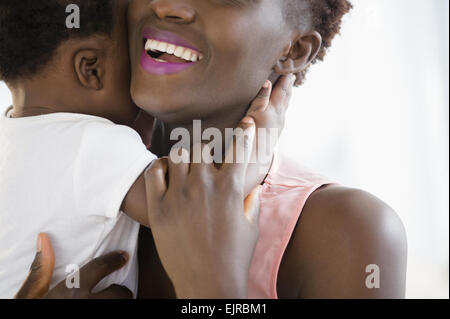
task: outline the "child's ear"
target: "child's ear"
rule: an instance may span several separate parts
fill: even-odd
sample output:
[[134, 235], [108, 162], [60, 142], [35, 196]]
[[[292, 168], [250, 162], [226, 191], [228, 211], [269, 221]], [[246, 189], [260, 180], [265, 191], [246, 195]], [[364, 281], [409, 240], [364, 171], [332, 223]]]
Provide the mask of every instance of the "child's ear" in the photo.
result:
[[103, 77], [105, 70], [104, 62], [99, 50], [95, 49], [82, 49], [77, 52], [74, 59], [74, 66], [77, 77], [79, 81], [84, 87], [89, 88], [96, 90], [101, 90], [103, 87]]
[[303, 34], [296, 39], [286, 50], [281, 58], [277, 62], [273, 70], [280, 75], [295, 74], [299, 73], [305, 70], [308, 66], [315, 58], [320, 50], [322, 43], [322, 36], [317, 32], [310, 32], [312, 33]]

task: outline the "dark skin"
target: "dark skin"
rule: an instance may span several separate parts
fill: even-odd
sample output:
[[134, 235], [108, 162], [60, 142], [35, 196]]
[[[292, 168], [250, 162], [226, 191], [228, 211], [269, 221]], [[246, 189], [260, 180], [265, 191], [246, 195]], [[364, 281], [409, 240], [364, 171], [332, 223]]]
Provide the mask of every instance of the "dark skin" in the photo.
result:
[[[307, 299], [328, 298], [405, 298], [406, 238], [402, 223], [393, 210], [378, 199], [365, 192], [340, 186], [329, 186], [316, 191], [307, 202], [282, 260], [277, 281], [277, 290], [279, 298], [303, 298]], [[173, 298], [176, 294], [159, 258], [150, 231], [141, 229], [139, 245], [140, 281], [140, 298]], [[365, 285], [366, 276], [365, 267], [373, 263], [380, 265], [381, 277], [380, 289], [367, 289]]]
[[[247, 159], [242, 163], [226, 162], [220, 166], [204, 164], [189, 164], [189, 151], [174, 148], [172, 152], [183, 152], [185, 160], [182, 164], [172, 163], [172, 157], [159, 159], [153, 162], [145, 173], [145, 179], [152, 182], [145, 185], [147, 202], [152, 203], [148, 211], [149, 224], [157, 235], [157, 243], [169, 274], [179, 274], [170, 279], [177, 298], [247, 298], [248, 270], [258, 237], [259, 197], [261, 187], [257, 187], [244, 201], [248, 162], [255, 137], [255, 125], [253, 117], [245, 117], [238, 126], [245, 131], [247, 136], [235, 137], [225, 155], [227, 159], [237, 152], [236, 146], [243, 144]], [[124, 266], [128, 259], [127, 252], [111, 253], [93, 260], [80, 269], [81, 289], [68, 289], [63, 281], [49, 291], [54, 265], [54, 255], [52, 246], [46, 234], [39, 234], [36, 255], [27, 278], [14, 298], [21, 299], [64, 299], [129, 298], [133, 296], [127, 288], [116, 285], [111, 286], [98, 293], [93, 293], [92, 289], [105, 277]], [[270, 101], [288, 98], [290, 90], [287, 86], [270, 96], [270, 84], [267, 89], [261, 91], [255, 101], [268, 101], [260, 105], [253, 103], [248, 113], [258, 117], [263, 109], [269, 111], [277, 107], [277, 111], [282, 115], [287, 107], [287, 101], [281, 105], [273, 105]], [[291, 87], [293, 80], [287, 78], [285, 84]], [[179, 267], [179, 259], [184, 260], [182, 272]], [[208, 149], [208, 145], [201, 145], [203, 153]], [[189, 236], [189, 242], [182, 241]], [[248, 137], [247, 143], [242, 142]]]
[[[155, 136], [166, 138], [173, 128], [181, 126], [190, 129], [191, 119], [202, 119], [205, 127], [233, 127], [247, 110], [249, 101], [266, 79], [276, 79], [280, 74], [298, 73], [305, 69], [318, 52], [321, 42], [320, 35], [305, 24], [300, 29], [287, 24], [282, 13], [282, 1], [263, 0], [230, 2], [224, 1], [182, 0], [178, 1], [156, 0], [135, 0], [130, 4], [129, 15], [130, 56], [132, 63], [132, 95], [137, 104], [160, 121]], [[382, 201], [362, 191], [331, 184], [316, 191], [308, 200], [282, 261], [277, 282], [278, 295], [282, 298], [401, 298], [405, 297], [406, 261], [407, 250], [405, 230], [396, 213]], [[193, 43], [205, 55], [205, 59], [187, 71], [173, 75], [155, 76], [144, 72], [139, 66], [139, 57], [142, 50], [142, 29], [146, 26], [173, 32]], [[158, 256], [169, 254], [160, 247], [156, 251], [152, 236], [149, 231], [143, 230], [140, 237], [140, 295], [144, 298], [172, 298], [175, 294], [170, 278], [176, 276], [177, 269], [167, 275]], [[381, 284], [379, 289], [369, 289], [365, 287], [366, 267], [371, 263], [380, 267]], [[160, 139], [152, 144], [159, 155], [167, 155], [171, 141]], [[188, 91], [191, 97], [187, 104], [185, 98]], [[191, 240], [187, 234], [185, 241]]]
[[[247, 298], [248, 272], [258, 237], [259, 203], [260, 186], [250, 195], [246, 202], [247, 210], [244, 206], [244, 185], [240, 180], [245, 178], [247, 164], [224, 164], [220, 168], [199, 164], [175, 164], [169, 156], [167, 161], [156, 162], [146, 173], [146, 178], [159, 181], [157, 187], [150, 187], [147, 192], [147, 199], [154, 204], [149, 211], [149, 219], [159, 256], [174, 287], [176, 297], [181, 299], [198, 298]], [[191, 205], [195, 200], [204, 204], [205, 208], [199, 211], [197, 205]], [[172, 174], [167, 182], [165, 178], [168, 168]], [[216, 200], [218, 194], [226, 194], [221, 196], [220, 200]], [[235, 214], [244, 210], [246, 214]], [[173, 152], [181, 151], [174, 147]], [[211, 178], [218, 174], [220, 178]], [[180, 262], [184, 260], [182, 268]], [[189, 154], [185, 152], [187, 159]]]
[[32, 77], [21, 79], [7, 84], [13, 94], [13, 117], [23, 117], [60, 112], [82, 113], [106, 118], [118, 124], [132, 125], [140, 111], [130, 98], [129, 89], [129, 61], [126, 37], [126, 28], [125, 18], [127, 6], [127, 1], [118, 1], [115, 10], [116, 23], [111, 38], [107, 35], [95, 35], [88, 37], [70, 39], [59, 46], [54, 54], [55, 58], [38, 74]]
[[[95, 35], [80, 39], [70, 39], [60, 45], [55, 53], [55, 58], [37, 75], [8, 84], [13, 96], [13, 106], [12, 117], [25, 117], [60, 112], [79, 113], [93, 115], [106, 118], [116, 123], [131, 126], [135, 123], [140, 111], [130, 98], [129, 85], [130, 81], [126, 26], [126, 15], [128, 3], [124, 1], [116, 1], [115, 6], [115, 24], [111, 38], [107, 35]], [[132, 218], [148, 228], [147, 205], [145, 197], [145, 191], [144, 172], [129, 190], [123, 202], [122, 210]]]
[[[26, 117], [60, 112], [79, 113], [93, 115], [106, 118], [116, 123], [143, 129], [143, 125], [138, 116], [140, 111], [130, 98], [130, 79], [126, 19], [128, 1], [115, 1], [115, 22], [112, 36], [98, 35], [80, 39], [76, 38], [68, 40], [60, 45], [55, 53], [55, 58], [40, 73], [29, 78], [24, 78], [8, 85], [11, 90], [13, 98], [13, 104], [12, 117]], [[143, 172], [130, 189], [122, 204], [122, 210], [133, 219], [149, 228], [144, 174]], [[253, 114], [253, 118], [260, 118], [258, 127], [277, 127], [283, 115], [289, 96], [281, 96], [270, 101], [275, 109], [266, 113], [262, 112]], [[253, 96], [252, 106], [257, 109], [268, 105], [270, 96], [271, 88], [262, 89], [264, 81]], [[245, 181], [247, 194], [262, 181], [262, 177], [258, 172], [258, 166], [254, 165], [249, 171]], [[287, 90], [291, 80], [286, 77], [274, 91]], [[238, 127], [239, 121], [244, 117], [245, 111], [241, 117], [232, 127]], [[272, 117], [270, 112], [277, 112], [280, 116]], [[144, 120], [151, 121], [147, 114], [142, 116]], [[277, 111], [276, 106], [280, 106], [281, 111]], [[146, 142], [147, 136], [142, 134]], [[151, 123], [146, 126], [151, 127]]]
[[[125, 19], [128, 2], [117, 1], [115, 8], [115, 25], [112, 36], [98, 35], [80, 39], [72, 39], [61, 44], [57, 51], [53, 60], [37, 75], [8, 84], [13, 94], [13, 117], [26, 117], [60, 112], [81, 113], [108, 118], [114, 122], [142, 128], [146, 126], [141, 121], [152, 119], [144, 114], [136, 121], [139, 111], [131, 100], [129, 93], [129, 66]], [[172, 184], [167, 190], [171, 194], [170, 199], [178, 196], [174, 186], [185, 185], [185, 189], [191, 189], [190, 185], [196, 185], [196, 196], [191, 196], [189, 202], [182, 205], [196, 212], [201, 212], [211, 217], [212, 212], [226, 214], [221, 225], [234, 225], [233, 233], [230, 227], [219, 228], [215, 222], [216, 234], [224, 233], [219, 237], [231, 240], [238, 238], [245, 239], [239, 245], [235, 245], [224, 252], [210, 248], [225, 245], [226, 241], [215, 244], [215, 239], [208, 243], [208, 250], [196, 250], [199, 255], [195, 260], [201, 259], [203, 253], [218, 257], [210, 259], [218, 265], [203, 265], [205, 271], [209, 266], [223, 273], [228, 272], [224, 280], [218, 283], [211, 279], [208, 285], [192, 291], [191, 283], [182, 279], [176, 280], [179, 294], [193, 298], [203, 296], [246, 298], [247, 277], [250, 260], [240, 257], [252, 255], [256, 241], [257, 228], [243, 215], [253, 207], [244, 207], [244, 200], [251, 189], [261, 183], [262, 177], [256, 165], [249, 169], [242, 169], [240, 165], [232, 165], [227, 168], [206, 164], [192, 165], [189, 169], [189, 174], [180, 173], [180, 167], [172, 165], [170, 159], [167, 164], [171, 169], [167, 172]], [[164, 166], [165, 159], [153, 163], [149, 170], [138, 178], [127, 194], [122, 204], [122, 210], [132, 218], [147, 227], [157, 225], [157, 230], [163, 228], [156, 219], [148, 217], [158, 214], [152, 204], [170, 212], [176, 207], [166, 201], [148, 200], [148, 194], [154, 193], [165, 180], [165, 175], [152, 173], [155, 168]], [[293, 81], [293, 77], [282, 77], [273, 90], [269, 82], [255, 95], [248, 111], [250, 116], [246, 118], [247, 122], [241, 121], [236, 122], [236, 126], [242, 128], [254, 127], [256, 119], [260, 127], [281, 127], [290, 96]], [[243, 260], [237, 267], [224, 267], [219, 258]], [[211, 188], [208, 183], [212, 183], [221, 187]], [[256, 140], [258, 146], [265, 142]], [[247, 148], [253, 147], [253, 142], [247, 145]], [[205, 199], [199, 202], [195, 197]], [[202, 274], [202, 268], [195, 268]], [[220, 203], [229, 203], [228, 207]]]
[[[208, 89], [193, 97], [191, 106], [197, 108], [195, 113], [205, 117], [211, 126], [224, 127], [239, 120], [238, 113], [244, 114], [251, 96], [258, 90], [258, 84], [268, 78], [276, 78], [278, 74], [298, 73], [311, 61], [320, 45], [320, 37], [312, 30], [297, 30], [285, 24], [281, 12], [280, 3], [266, 0], [251, 4], [243, 2], [241, 7], [227, 7], [225, 1], [159, 1], [135, 0], [130, 11], [131, 56], [134, 61], [142, 43], [139, 31], [133, 36], [133, 24], [139, 25], [141, 19], [151, 21], [157, 15], [157, 21], [173, 31], [187, 36], [186, 28], [200, 37], [199, 43], [205, 42], [210, 57], [205, 74], [190, 74], [188, 79], [173, 77], [161, 79], [171, 90], [170, 95], [153, 96], [161, 90], [146, 90], [148, 84], [154, 85], [157, 80], [141, 75], [133, 76], [133, 94], [140, 105], [164, 121], [158, 136], [166, 136], [170, 128], [192, 120], [192, 111], [181, 103], [183, 86], [195, 82], [195, 90], [190, 90], [191, 94], [202, 87], [199, 83], [203, 80]], [[326, 186], [315, 192], [308, 200], [282, 261], [277, 283], [279, 298], [404, 298], [406, 266], [406, 238], [403, 226], [394, 211], [381, 201], [364, 192], [339, 186]], [[158, 255], [151, 232], [141, 232], [140, 245], [140, 296], [147, 298], [169, 298], [175, 296], [175, 291]], [[364, 286], [366, 265], [376, 263], [381, 269], [381, 289], [368, 289]], [[218, 104], [217, 117], [208, 102], [214, 92], [223, 105]], [[251, 25], [251, 36], [240, 28], [229, 28], [230, 25]], [[170, 252], [159, 245], [158, 254], [169, 256]], [[161, 142], [160, 150], [167, 149], [168, 140]], [[224, 117], [223, 110], [229, 106], [232, 111]], [[237, 103], [231, 108], [230, 100]], [[252, 63], [257, 56], [259, 63]], [[186, 12], [192, 16], [186, 20]], [[151, 105], [146, 105], [146, 101], [153, 101]], [[166, 115], [165, 105], [170, 108]], [[231, 91], [222, 90], [223, 85]], [[139, 65], [133, 62], [134, 69]], [[170, 278], [174, 278], [175, 274], [171, 273]], [[192, 19], [193, 11], [196, 19]]]
[[27, 277], [22, 286], [14, 297], [16, 299], [132, 299], [132, 293], [125, 287], [117, 285], [113, 285], [97, 293], [92, 293], [91, 290], [104, 278], [113, 272], [123, 267], [127, 262], [129, 257], [126, 252], [112, 252], [91, 261], [80, 269], [80, 279], [83, 278], [79, 289], [68, 289], [64, 280], [49, 291], [54, 264], [54, 254], [52, 245], [46, 233], [42, 233], [38, 235], [36, 254]]

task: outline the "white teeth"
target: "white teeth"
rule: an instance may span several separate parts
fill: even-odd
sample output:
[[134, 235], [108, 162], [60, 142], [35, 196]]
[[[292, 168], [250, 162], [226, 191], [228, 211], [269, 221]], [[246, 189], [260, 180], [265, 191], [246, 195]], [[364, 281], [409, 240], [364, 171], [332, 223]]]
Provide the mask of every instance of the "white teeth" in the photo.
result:
[[156, 51], [158, 46], [158, 42], [156, 41], [151, 41], [150, 46], [150, 50], [155, 51]]
[[169, 44], [167, 48], [167, 53], [172, 54], [174, 54], [175, 50], [176, 50], [176, 46], [172, 44]]
[[176, 46], [176, 45], [160, 41], [149, 39], [146, 40], [145, 47], [145, 51], [158, 51], [158, 52], [171, 54], [177, 56], [177, 57], [190, 62], [197, 62], [203, 59], [203, 56], [195, 51], [181, 46]]
[[147, 51], [151, 50], [151, 46], [152, 40], [147, 40], [145, 46], [145, 50]]
[[191, 52], [193, 51], [186, 49], [182, 57], [182, 59], [186, 60], [187, 61], [191, 61], [191, 56], [192, 56]]
[[176, 47], [174, 54], [176, 56], [180, 58], [182, 58], [184, 52], [184, 48], [182, 47], [178, 47], [180, 46]]
[[163, 42], [159, 42], [157, 49], [158, 51], [162, 52], [166, 52], [167, 50], [167, 48], [168, 44]]

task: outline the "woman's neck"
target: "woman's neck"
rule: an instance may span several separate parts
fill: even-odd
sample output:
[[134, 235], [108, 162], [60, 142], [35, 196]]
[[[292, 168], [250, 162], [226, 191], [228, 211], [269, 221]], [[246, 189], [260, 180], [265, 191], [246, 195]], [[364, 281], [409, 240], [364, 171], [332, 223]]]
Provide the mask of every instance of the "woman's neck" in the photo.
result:
[[[192, 122], [181, 125], [176, 125], [157, 121], [154, 129], [153, 136], [152, 151], [159, 156], [167, 156], [171, 150], [172, 146], [176, 144], [179, 140], [171, 140], [170, 137], [173, 130], [181, 128], [186, 129], [189, 134], [191, 144], [197, 142], [198, 142], [198, 135], [202, 136], [205, 130], [213, 128], [218, 129], [222, 137], [222, 148], [225, 144], [225, 132], [227, 128], [233, 129], [237, 126], [239, 122], [246, 114], [247, 107], [240, 108], [236, 108], [232, 111], [225, 112], [220, 114], [216, 114], [212, 117], [198, 120], [192, 120]], [[202, 141], [206, 143], [210, 141]]]

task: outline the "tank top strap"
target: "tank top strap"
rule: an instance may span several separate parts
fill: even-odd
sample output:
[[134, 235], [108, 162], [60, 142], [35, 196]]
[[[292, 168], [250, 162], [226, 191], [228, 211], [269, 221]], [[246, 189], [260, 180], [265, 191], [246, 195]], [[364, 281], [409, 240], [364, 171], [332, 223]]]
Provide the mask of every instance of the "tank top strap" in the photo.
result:
[[313, 192], [322, 186], [333, 183], [330, 179], [312, 172], [282, 155], [276, 154], [272, 167], [267, 177], [260, 196], [260, 204], [259, 237], [251, 264], [249, 276], [249, 299], [277, 299], [277, 281], [279, 268], [285, 251], [291, 238], [306, 201]]

